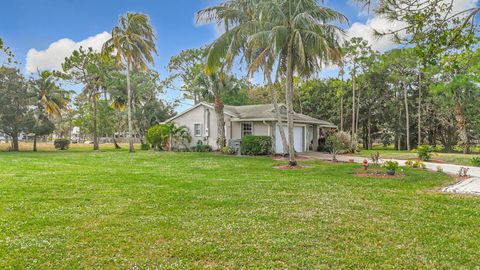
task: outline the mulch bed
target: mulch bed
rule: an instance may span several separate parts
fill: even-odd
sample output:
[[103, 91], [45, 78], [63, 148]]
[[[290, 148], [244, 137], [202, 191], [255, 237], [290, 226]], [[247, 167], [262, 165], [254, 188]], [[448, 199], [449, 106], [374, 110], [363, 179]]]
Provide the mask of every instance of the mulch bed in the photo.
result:
[[[284, 157], [281, 155], [275, 155], [271, 158], [274, 160], [279, 161], [288, 161], [288, 157]], [[307, 161], [312, 160], [308, 157], [304, 156], [296, 156], [295, 160], [296, 159], [298, 161]]]
[[294, 170], [303, 169], [312, 168], [311, 166], [297, 165], [298, 166], [282, 165], [277, 165], [272, 167], [276, 169], [287, 170]]

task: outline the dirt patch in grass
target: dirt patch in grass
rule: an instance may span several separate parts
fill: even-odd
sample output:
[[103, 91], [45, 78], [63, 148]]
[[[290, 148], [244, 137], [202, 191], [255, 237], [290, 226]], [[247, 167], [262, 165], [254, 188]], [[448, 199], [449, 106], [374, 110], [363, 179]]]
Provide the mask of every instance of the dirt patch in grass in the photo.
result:
[[272, 167], [276, 169], [287, 170], [291, 170], [304, 169], [313, 168], [310, 166], [301, 165], [291, 166], [287, 164], [288, 165], [277, 165]]
[[385, 174], [367, 173], [354, 173], [353, 176], [358, 177], [375, 178], [402, 178], [406, 176], [403, 174], [399, 174], [391, 175]]

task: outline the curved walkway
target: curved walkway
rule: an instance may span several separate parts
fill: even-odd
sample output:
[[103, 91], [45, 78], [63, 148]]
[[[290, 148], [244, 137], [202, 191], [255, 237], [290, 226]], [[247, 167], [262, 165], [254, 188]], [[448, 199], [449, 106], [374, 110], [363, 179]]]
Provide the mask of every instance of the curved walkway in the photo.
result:
[[[433, 171], [437, 171], [439, 167], [446, 173], [454, 175], [458, 175], [461, 168], [468, 168], [468, 175], [472, 178], [459, 182], [442, 190], [446, 192], [459, 193], [464, 193], [471, 194], [480, 195], [480, 168], [478, 167], [456, 165], [454, 164], [438, 163], [424, 162], [428, 170]], [[352, 160], [356, 163], [362, 163], [366, 159], [371, 163], [371, 159], [369, 158], [355, 156], [341, 155], [337, 155], [337, 160], [347, 162]], [[312, 158], [322, 160], [331, 160], [332, 156], [331, 154], [315, 152], [310, 152], [302, 154], [303, 155]], [[381, 163], [388, 160], [393, 160], [398, 162], [400, 166], [405, 166], [406, 160], [388, 159], [381, 159]]]

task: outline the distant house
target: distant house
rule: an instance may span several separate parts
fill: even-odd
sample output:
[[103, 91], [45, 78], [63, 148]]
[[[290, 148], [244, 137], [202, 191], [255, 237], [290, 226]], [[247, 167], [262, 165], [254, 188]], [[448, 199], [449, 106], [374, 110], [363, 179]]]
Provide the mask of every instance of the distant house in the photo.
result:
[[71, 133], [71, 138], [70, 138], [73, 143], [79, 143], [81, 139], [80, 135], [81, 135], [80, 127], [75, 126], [75, 127], [72, 128]]
[[[283, 153], [283, 146], [281, 140], [279, 128], [277, 124], [275, 110], [273, 104], [265, 104], [261, 105], [233, 106], [225, 105], [224, 109], [226, 138], [228, 143], [234, 140], [239, 140], [245, 135], [271, 136], [274, 144], [274, 151], [277, 153]], [[179, 126], [185, 126], [190, 130], [192, 137], [191, 147], [198, 144], [207, 144], [215, 148], [217, 147], [217, 140], [218, 136], [215, 111], [213, 105], [202, 102], [183, 112], [165, 121], [166, 124], [172, 122]], [[294, 113], [294, 139], [296, 152], [306, 152], [317, 148], [319, 139], [321, 134], [325, 134], [327, 129], [333, 129], [337, 128], [334, 124], [299, 113]], [[288, 139], [288, 134], [286, 126], [287, 117], [285, 105], [280, 105], [280, 112], [284, 125], [285, 132]]]

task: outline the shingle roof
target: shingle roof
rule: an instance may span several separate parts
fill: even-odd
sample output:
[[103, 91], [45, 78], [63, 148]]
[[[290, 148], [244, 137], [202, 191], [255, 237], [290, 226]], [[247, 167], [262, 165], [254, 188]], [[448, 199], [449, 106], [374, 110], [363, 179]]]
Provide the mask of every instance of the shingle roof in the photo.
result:
[[[233, 121], [276, 121], [276, 115], [273, 104], [263, 104], [259, 105], [250, 105], [238, 106], [224, 105], [224, 113], [231, 116]], [[293, 118], [295, 122], [300, 123], [313, 124], [317, 124], [322, 127], [333, 128], [338, 128], [334, 124], [326, 121], [317, 119], [300, 113], [295, 113]], [[193, 107], [165, 121], [167, 123], [184, 114], [185, 114], [199, 106], [206, 106], [212, 109], [215, 107], [211, 104], [201, 102]], [[283, 121], [286, 121], [287, 119], [286, 109], [284, 104], [279, 104], [281, 111], [281, 116]]]
[[[229, 114], [234, 115], [240, 120], [254, 120], [259, 119], [275, 121], [276, 117], [275, 109], [273, 104], [263, 104], [259, 105], [250, 105], [238, 106], [224, 105], [224, 111]], [[300, 113], [294, 113], [294, 121], [304, 123], [318, 124], [325, 127], [329, 127], [336, 128], [334, 124], [326, 121], [317, 119]], [[287, 117], [284, 104], [279, 104], [281, 110], [281, 114], [282, 120], [287, 120]]]

